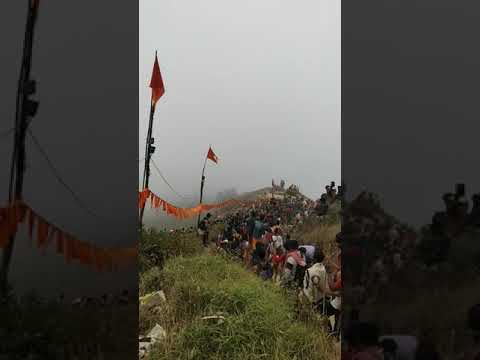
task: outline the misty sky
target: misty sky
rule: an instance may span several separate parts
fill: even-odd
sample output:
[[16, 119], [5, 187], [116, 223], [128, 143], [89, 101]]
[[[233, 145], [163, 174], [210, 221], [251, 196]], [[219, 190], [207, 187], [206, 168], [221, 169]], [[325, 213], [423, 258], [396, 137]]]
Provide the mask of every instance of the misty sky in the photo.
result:
[[[199, 194], [199, 182], [204, 158], [210, 143], [221, 160], [218, 166], [210, 162], [207, 166], [205, 192], [211, 194], [232, 186], [243, 192], [271, 185], [272, 176], [279, 182], [282, 177], [288, 184], [296, 183], [307, 196], [318, 198], [326, 184], [332, 180], [340, 181], [340, 49], [340, 2], [329, 0], [307, 0], [300, 3], [283, 0], [246, 1], [220, 0], [196, 1], [174, 0], [142, 0], [140, 4], [139, 103], [139, 157], [143, 158], [148, 119], [150, 92], [149, 83], [156, 49], [166, 90], [157, 107], [153, 131], [157, 148], [153, 157], [168, 180], [181, 195]], [[156, 193], [175, 203], [179, 198], [168, 189], [153, 168], [149, 187]], [[143, 171], [143, 162], [139, 165], [140, 178]]]

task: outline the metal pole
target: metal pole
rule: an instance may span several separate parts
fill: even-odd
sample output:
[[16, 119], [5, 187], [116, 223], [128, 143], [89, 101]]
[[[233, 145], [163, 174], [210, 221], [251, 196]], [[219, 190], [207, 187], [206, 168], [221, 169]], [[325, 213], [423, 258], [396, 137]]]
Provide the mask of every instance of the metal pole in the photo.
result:
[[[151, 152], [150, 150], [152, 134], [153, 126], [153, 122], [155, 107], [152, 103], [150, 109], [149, 125], [146, 142], [145, 155], [145, 163], [143, 179], [142, 186], [142, 190], [148, 189], [149, 185], [150, 169]], [[140, 210], [140, 215], [139, 220], [140, 228], [143, 223], [143, 218], [145, 207], [145, 203]]]
[[[203, 200], [203, 193], [205, 177], [204, 174], [206, 166], [207, 159], [208, 159], [206, 155], [202, 172], [201, 182], [200, 195], [200, 200], [199, 204], [201, 205]], [[200, 211], [198, 216], [197, 223], [197, 228], [199, 227], [201, 215], [201, 211]]]
[[[25, 105], [30, 94], [27, 90], [30, 80], [30, 76], [35, 23], [36, 21], [38, 9], [38, 0], [28, 0], [28, 9], [21, 70], [18, 84], [16, 110], [14, 147], [12, 157], [11, 172], [9, 188], [9, 201], [11, 205], [14, 200], [22, 200], [25, 166], [25, 138], [28, 125]], [[2, 263], [0, 271], [0, 298], [5, 298], [8, 294], [8, 273], [14, 246], [15, 238], [15, 234], [13, 234], [3, 252]]]

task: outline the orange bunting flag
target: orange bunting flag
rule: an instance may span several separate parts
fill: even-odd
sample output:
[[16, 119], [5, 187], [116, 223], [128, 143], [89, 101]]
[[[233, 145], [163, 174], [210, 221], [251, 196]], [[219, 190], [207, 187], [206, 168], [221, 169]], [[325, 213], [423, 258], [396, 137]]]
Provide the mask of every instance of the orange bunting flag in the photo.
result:
[[9, 242], [10, 236], [15, 233], [16, 229], [15, 219], [12, 220], [12, 213], [11, 206], [7, 208], [2, 208], [0, 212], [0, 248], [6, 247]]
[[[21, 201], [18, 201], [13, 204], [5, 208], [0, 208], [0, 248], [5, 247], [9, 243], [10, 237], [16, 233], [19, 224], [23, 223], [27, 220], [28, 231], [30, 240], [33, 240], [34, 236], [33, 232], [35, 227], [36, 243], [44, 255], [52, 239], [56, 242], [56, 250], [58, 254], [63, 254], [68, 264], [72, 260], [78, 260], [81, 264], [89, 266], [96, 265], [97, 270], [117, 268], [134, 262], [137, 258], [136, 248], [117, 248], [107, 249], [97, 248], [86, 242], [78, 240], [36, 214], [32, 209]], [[139, 194], [140, 200], [146, 201], [151, 192], [147, 189]], [[151, 196], [156, 202], [160, 201]]]
[[20, 202], [17, 202], [15, 205], [15, 212], [16, 222], [19, 223], [23, 223], [25, 219], [26, 212], [26, 208], [25, 205]]
[[153, 208], [154, 204], [155, 195], [152, 193], [150, 193], [150, 198], [151, 208]]
[[70, 235], [66, 234], [65, 235], [64, 250], [64, 254], [66, 262], [69, 263], [70, 263], [73, 258], [73, 254], [74, 240]]
[[213, 151], [211, 147], [210, 146], [208, 151], [207, 158], [208, 159], [209, 159], [214, 162], [218, 164], [218, 160], [219, 160], [217, 156]]
[[50, 224], [49, 224], [41, 218], [38, 218], [37, 237], [37, 245], [39, 248], [43, 248], [46, 244], [47, 239], [48, 237]]
[[10, 235], [8, 229], [8, 227], [6, 223], [2, 221], [0, 224], [0, 248], [3, 248], [8, 244]]
[[93, 253], [94, 258], [95, 268], [98, 272], [101, 272], [103, 270], [105, 266], [105, 262], [103, 256], [102, 249], [96, 248], [95, 248]]
[[164, 84], [162, 78], [158, 61], [157, 54], [155, 54], [155, 60], [151, 78], [150, 87], [152, 90], [152, 98], [151, 100], [153, 108], [155, 106], [157, 102], [165, 92]]
[[143, 191], [139, 193], [139, 207], [140, 209], [144, 208], [146, 202], [150, 194], [150, 192], [148, 189], [144, 189]]
[[[152, 192], [148, 190], [150, 199], [153, 208], [157, 209], [162, 208], [164, 212], [181, 220], [192, 218], [202, 212], [206, 211], [236, 204], [243, 205], [248, 202], [233, 199], [228, 200], [221, 203], [213, 204], [200, 204], [194, 207], [190, 208], [180, 208], [173, 205], [162, 199], [156, 195]], [[145, 195], [142, 196], [142, 192], [139, 192], [139, 205], [140, 207], [145, 204]]]
[[157, 209], [160, 207], [161, 199], [159, 197], [155, 196], [154, 199], [154, 208]]
[[0, 212], [0, 248], [6, 247], [9, 242], [10, 238], [16, 231], [17, 227], [16, 223], [15, 208], [12, 206], [6, 208], [2, 208]]
[[33, 231], [35, 224], [36, 214], [30, 209], [28, 209], [28, 228], [29, 234], [31, 241], [33, 238]]
[[8, 207], [7, 216], [7, 222], [9, 227], [10, 235], [16, 234], [18, 222], [17, 216], [16, 205], [15, 205]]
[[64, 233], [59, 229], [57, 229], [56, 235], [56, 249], [58, 254], [63, 254], [64, 250]]

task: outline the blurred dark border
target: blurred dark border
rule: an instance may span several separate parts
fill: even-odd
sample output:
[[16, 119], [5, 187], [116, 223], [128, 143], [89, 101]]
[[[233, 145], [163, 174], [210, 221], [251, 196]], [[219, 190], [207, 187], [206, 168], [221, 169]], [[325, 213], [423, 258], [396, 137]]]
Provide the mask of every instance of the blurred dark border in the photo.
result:
[[[346, 185], [347, 196], [342, 225], [345, 318], [344, 333], [348, 333], [349, 325], [364, 321], [373, 323], [382, 335], [402, 334], [414, 336], [425, 352], [419, 357], [433, 354], [434, 349], [441, 358], [465, 355], [474, 345], [474, 329], [467, 324], [468, 310], [480, 301], [479, 271], [480, 239], [478, 211], [478, 199], [471, 198], [480, 191], [480, 172], [478, 168], [478, 121], [480, 113], [477, 97], [480, 74], [480, 48], [475, 46], [480, 30], [480, 3], [471, 1], [381, 0], [356, 1], [346, 0], [342, 2], [342, 178]], [[465, 194], [456, 191], [456, 184], [465, 184]], [[442, 196], [451, 193], [447, 209]]]
[[[36, 93], [31, 97], [39, 102], [39, 107], [29, 126], [30, 135], [26, 137], [26, 165], [23, 198], [40, 216], [80, 239], [102, 247], [131, 247], [137, 245], [138, 131], [138, 68], [139, 20], [138, 1], [87, 1], [89, 2], [40, 1], [34, 39], [31, 76], [36, 82]], [[75, 261], [68, 265], [51, 244], [43, 254], [28, 238], [27, 232], [22, 225], [16, 237], [9, 275], [12, 303], [1, 305], [0, 338], [0, 352], [10, 359], [23, 358], [29, 354], [51, 359], [68, 359], [75, 355], [87, 359], [96, 359], [99, 353], [106, 359], [130, 359], [138, 356], [138, 274], [136, 264], [117, 271], [98, 273]], [[0, 142], [0, 161], [5, 171], [0, 172], [0, 208], [7, 203], [10, 160], [13, 144], [13, 132], [8, 133], [14, 125], [15, 103], [29, 0], [5, 1], [0, 4]]]

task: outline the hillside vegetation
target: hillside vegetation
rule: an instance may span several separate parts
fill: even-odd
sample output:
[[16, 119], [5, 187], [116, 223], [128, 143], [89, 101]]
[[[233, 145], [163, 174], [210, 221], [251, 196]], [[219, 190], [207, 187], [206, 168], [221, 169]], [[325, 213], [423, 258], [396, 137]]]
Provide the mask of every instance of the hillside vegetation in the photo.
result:
[[[306, 322], [295, 320], [294, 303], [281, 289], [270, 283], [266, 283], [226, 257], [203, 254], [190, 257], [179, 257], [168, 260], [163, 271], [163, 278], [168, 304], [162, 312], [155, 318], [141, 312], [141, 323], [143, 327], [151, 325], [155, 322], [162, 323], [169, 333], [168, 338], [160, 343], [152, 353], [150, 359], [233, 359], [274, 359], [278, 360], [297, 359], [330, 359], [334, 357], [333, 344], [320, 329], [320, 324], [314, 321]], [[203, 316], [223, 316], [222, 320], [202, 320]]]
[[[168, 360], [184, 359], [207, 360], [233, 359], [314, 360], [340, 358], [340, 347], [324, 330], [324, 320], [307, 310], [297, 308], [295, 295], [268, 281], [264, 281], [248, 270], [238, 261], [224, 254], [217, 253], [214, 248], [204, 249], [197, 234], [191, 231], [169, 233], [146, 229], [142, 234], [142, 244], [140, 254], [140, 296], [162, 289], [167, 301], [156, 311], [140, 306], [140, 333], [145, 334], [158, 323], [166, 330], [166, 338], [156, 344], [147, 357], [151, 360], [163, 359]], [[290, 233], [300, 242], [320, 245], [328, 255], [333, 252], [335, 236], [340, 230], [338, 213], [336, 209], [323, 220], [307, 221], [290, 229]], [[245, 200], [254, 200], [269, 191], [265, 188], [239, 197]], [[218, 223], [211, 231], [212, 239], [223, 229], [223, 223]], [[226, 213], [237, 210], [232, 206]]]

